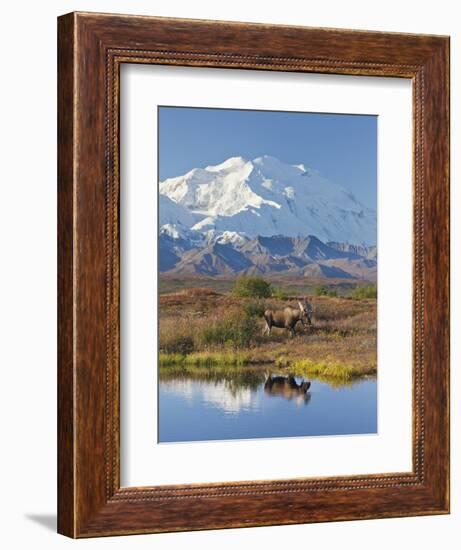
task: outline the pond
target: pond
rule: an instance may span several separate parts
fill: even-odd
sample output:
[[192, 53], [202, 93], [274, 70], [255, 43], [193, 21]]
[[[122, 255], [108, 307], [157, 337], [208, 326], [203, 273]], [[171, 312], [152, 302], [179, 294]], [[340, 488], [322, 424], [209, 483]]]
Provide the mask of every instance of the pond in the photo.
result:
[[159, 443], [214, 440], [358, 434], [377, 433], [377, 378], [367, 378], [343, 385], [312, 378], [308, 381], [300, 377], [289, 377], [269, 373], [262, 369], [240, 369], [214, 372], [212, 368], [203, 372], [193, 373], [161, 371], [159, 379]]

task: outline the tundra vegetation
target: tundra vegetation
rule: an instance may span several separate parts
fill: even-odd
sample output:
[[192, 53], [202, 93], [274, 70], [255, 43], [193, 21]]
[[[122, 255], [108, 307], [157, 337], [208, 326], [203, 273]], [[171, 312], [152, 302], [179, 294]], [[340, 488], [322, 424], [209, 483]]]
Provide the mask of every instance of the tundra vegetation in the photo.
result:
[[[209, 278], [176, 280], [160, 279], [159, 359], [162, 375], [180, 371], [206, 375], [207, 370], [241, 369], [248, 371], [271, 365], [271, 371], [287, 375], [317, 378], [339, 385], [348, 384], [366, 376], [375, 376], [377, 367], [376, 350], [376, 285], [336, 282], [325, 285], [301, 281], [278, 281], [274, 284], [259, 277], [245, 277], [234, 281]], [[306, 296], [312, 307], [312, 324], [297, 322], [292, 336], [289, 330], [275, 327], [267, 334], [266, 311], [282, 311], [290, 307], [298, 311]]]

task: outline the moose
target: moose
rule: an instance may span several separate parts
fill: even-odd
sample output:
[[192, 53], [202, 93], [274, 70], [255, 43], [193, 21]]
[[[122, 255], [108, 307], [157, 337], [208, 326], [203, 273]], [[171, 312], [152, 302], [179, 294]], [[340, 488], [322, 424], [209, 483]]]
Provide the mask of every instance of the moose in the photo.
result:
[[312, 304], [305, 298], [303, 302], [298, 301], [299, 310], [288, 306], [281, 310], [276, 310], [268, 309], [264, 312], [264, 316], [266, 324], [263, 331], [263, 335], [272, 333], [271, 332], [272, 327], [281, 328], [286, 328], [290, 333], [293, 338], [295, 335], [295, 328], [298, 322], [302, 322], [303, 326], [309, 326], [313, 324], [311, 320], [313, 312]]
[[310, 394], [308, 391], [311, 385], [311, 381], [304, 381], [298, 384], [293, 376], [283, 377], [285, 376], [275, 376], [269, 375], [265, 381], [264, 390], [268, 395], [275, 396], [279, 396], [289, 400], [294, 399], [306, 403], [310, 400]]

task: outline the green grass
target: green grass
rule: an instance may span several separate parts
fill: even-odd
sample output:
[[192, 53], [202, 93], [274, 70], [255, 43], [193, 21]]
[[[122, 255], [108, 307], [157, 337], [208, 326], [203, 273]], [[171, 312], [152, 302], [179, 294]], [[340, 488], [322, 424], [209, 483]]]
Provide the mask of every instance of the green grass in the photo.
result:
[[272, 295], [271, 283], [258, 276], [241, 276], [236, 279], [234, 285], [233, 292], [235, 296], [242, 297], [267, 298]]
[[176, 366], [203, 367], [239, 367], [253, 363], [247, 354], [241, 353], [198, 352], [195, 352], [188, 355], [160, 353], [159, 358], [160, 367]]
[[329, 288], [328, 286], [324, 285], [323, 286], [317, 287], [315, 290], [315, 294], [316, 296], [320, 296], [337, 297], [338, 293], [336, 288]]
[[296, 375], [313, 377], [322, 379], [337, 379], [343, 381], [350, 381], [357, 378], [365, 376], [376, 375], [376, 365], [370, 365], [366, 367], [350, 365], [346, 365], [334, 362], [315, 362], [309, 359], [305, 359], [292, 362], [288, 367], [289, 372]]
[[341, 383], [351, 382], [365, 376], [376, 376], [376, 365], [361, 366], [350, 365], [333, 362], [316, 362], [310, 359], [304, 359], [291, 362], [282, 356], [270, 361], [266, 359], [259, 361], [252, 355], [246, 353], [224, 352], [196, 352], [188, 355], [160, 353], [159, 358], [160, 368], [165, 369], [171, 368], [180, 369], [187, 372], [192, 372], [198, 369], [212, 369], [241, 368], [247, 366], [261, 364], [272, 364], [285, 373]]
[[233, 313], [235, 314], [225, 315], [220, 319], [215, 320], [213, 323], [203, 329], [201, 336], [202, 341], [205, 346], [215, 345], [239, 348], [249, 347], [254, 342], [256, 337], [260, 332], [257, 320], [253, 317], [240, 313]]
[[287, 293], [282, 286], [273, 286], [272, 289], [272, 297], [273, 297], [279, 300], [286, 300], [288, 295]]
[[267, 307], [264, 300], [258, 299], [260, 300], [253, 300], [246, 302], [242, 303], [242, 308], [244, 312], [247, 317], [251, 317], [262, 318]]
[[351, 297], [355, 299], [377, 299], [377, 285], [369, 285], [367, 286], [359, 286], [352, 292]]

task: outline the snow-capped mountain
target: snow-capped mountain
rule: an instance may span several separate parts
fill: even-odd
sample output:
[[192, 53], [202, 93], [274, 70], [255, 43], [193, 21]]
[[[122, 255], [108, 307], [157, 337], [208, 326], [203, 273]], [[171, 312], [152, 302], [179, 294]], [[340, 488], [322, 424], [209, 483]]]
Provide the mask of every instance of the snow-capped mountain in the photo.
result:
[[167, 195], [159, 194], [159, 220], [160, 232], [168, 234], [174, 238], [178, 238], [186, 233], [188, 229], [196, 223], [196, 219], [194, 215], [191, 211], [175, 201], [170, 199]]
[[234, 276], [238, 274], [253, 274], [297, 276], [319, 278], [363, 278], [371, 280], [376, 279], [376, 212], [364, 206], [350, 193], [339, 185], [328, 181], [317, 172], [302, 165], [287, 165], [273, 157], [264, 156], [250, 161], [237, 157], [230, 158], [221, 164], [203, 169], [197, 168], [182, 176], [165, 180], [159, 183], [160, 272], [178, 275]]
[[345, 242], [363, 246], [376, 245], [376, 212], [360, 203], [352, 194], [338, 184], [328, 181], [317, 172], [302, 165], [288, 165], [269, 155], [250, 160], [239, 157], [233, 157], [218, 165], [194, 169], [182, 176], [167, 179], [159, 183], [160, 199], [160, 228], [172, 237], [195, 234], [197, 239], [217, 240], [219, 244], [234, 243], [260, 236], [284, 235], [290, 237], [302, 237], [314, 235], [324, 242]]

